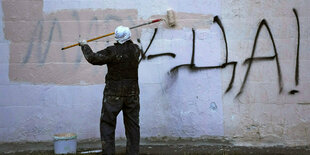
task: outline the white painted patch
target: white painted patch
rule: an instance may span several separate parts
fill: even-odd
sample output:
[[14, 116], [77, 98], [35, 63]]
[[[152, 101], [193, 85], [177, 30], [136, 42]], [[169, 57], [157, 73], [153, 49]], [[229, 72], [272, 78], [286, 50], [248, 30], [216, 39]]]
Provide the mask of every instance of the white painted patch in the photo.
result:
[[[174, 67], [183, 64], [191, 64], [193, 41], [192, 29], [187, 28], [180, 30], [169, 30], [159, 29], [151, 46], [146, 55], [157, 54], [171, 52], [176, 54], [175, 58], [164, 56], [141, 62], [139, 69], [139, 78], [141, 90], [141, 126], [142, 136], [164, 136], [187, 137], [197, 137], [207, 135], [220, 136], [224, 135], [223, 128], [222, 94], [221, 77], [221, 70], [205, 70], [194, 72], [186, 67], [181, 67], [175, 75], [169, 74], [170, 70]], [[207, 30], [200, 30], [196, 30], [195, 57], [195, 64], [202, 66], [219, 65], [221, 62], [220, 38], [221, 33], [216, 33], [219, 32], [211, 28], [212, 33]], [[154, 31], [143, 28], [141, 39], [143, 47], [147, 46]], [[199, 40], [197, 35], [201, 33], [205, 33], [205, 39]], [[210, 103], [216, 103], [216, 109], [210, 107]]]
[[[171, 52], [177, 55], [175, 59], [165, 56], [142, 62], [139, 69], [139, 80], [141, 91], [140, 99], [141, 107], [140, 117], [141, 131], [141, 137], [160, 136], [193, 137], [208, 135], [223, 135], [223, 121], [221, 85], [221, 72], [216, 70], [192, 72], [184, 68], [180, 68], [176, 80], [167, 74], [172, 67], [186, 63], [190, 63], [192, 50], [192, 28], [185, 28], [181, 30], [160, 29], [150, 49], [148, 54], [158, 54], [164, 52]], [[8, 78], [9, 70], [9, 43], [4, 38], [3, 25], [1, 21], [0, 38], [0, 48], [1, 54], [0, 75], [0, 142], [35, 141], [50, 141], [53, 134], [63, 132], [76, 132], [79, 139], [100, 138], [99, 123], [102, 99], [102, 92], [105, 85], [78, 86], [38, 85], [15, 83], [10, 83]], [[44, 12], [49, 13], [67, 9], [137, 9], [139, 17], [146, 19], [153, 15], [166, 14], [166, 9], [171, 8], [177, 12], [208, 14], [220, 14], [220, 1], [202, 0], [194, 1], [188, 0], [180, 2], [176, 0], [167, 1], [163, 0], [157, 1], [147, 0], [143, 1], [77, 0], [44, 0]], [[220, 44], [220, 34], [212, 30], [197, 30], [195, 62], [199, 65], [211, 65], [220, 63]], [[142, 44], [146, 49], [154, 30], [144, 29], [141, 38]], [[120, 113], [116, 130], [116, 137], [125, 137], [122, 113]], [[210, 109], [210, 103], [216, 103], [216, 110]], [[0, 17], [4, 17], [1, 4]]]
[[80, 86], [73, 86], [35, 85], [17, 84], [15, 85], [0, 85], [0, 96], [1, 100], [0, 105], [0, 128], [7, 128], [8, 130], [0, 134], [1, 135], [8, 135], [3, 138], [5, 139], [0, 139], [0, 142], [33, 141], [46, 141], [51, 140], [53, 134], [58, 133], [73, 132], [77, 134], [80, 139], [99, 137], [99, 123], [102, 99], [102, 94], [104, 85]]
[[[0, 49], [1, 53], [0, 60], [0, 85], [3, 84], [8, 84], [9, 82], [9, 75], [8, 77], [9, 69], [9, 41], [5, 39], [4, 33], [3, 31], [4, 27], [4, 23], [2, 22], [0, 22]], [[2, 5], [2, 1], [0, 0], [0, 18], [2, 21], [3, 17], [3, 12]]]

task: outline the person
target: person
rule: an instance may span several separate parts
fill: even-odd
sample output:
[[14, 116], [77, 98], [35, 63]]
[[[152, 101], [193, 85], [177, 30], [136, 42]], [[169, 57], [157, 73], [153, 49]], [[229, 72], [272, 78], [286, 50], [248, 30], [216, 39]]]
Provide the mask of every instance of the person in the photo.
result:
[[139, 148], [140, 136], [139, 115], [140, 108], [139, 97], [138, 72], [139, 57], [141, 50], [138, 45], [134, 44], [131, 40], [131, 33], [129, 27], [119, 26], [115, 29], [115, 39], [117, 42], [101, 51], [94, 53], [85, 40], [79, 42], [80, 45], [85, 58], [91, 65], [107, 65], [108, 71], [105, 77], [105, 84], [100, 121], [100, 130], [103, 154], [115, 154], [115, 131], [117, 116], [122, 109], [125, 129], [125, 133], [127, 141], [126, 146], [126, 154], [139, 154]]

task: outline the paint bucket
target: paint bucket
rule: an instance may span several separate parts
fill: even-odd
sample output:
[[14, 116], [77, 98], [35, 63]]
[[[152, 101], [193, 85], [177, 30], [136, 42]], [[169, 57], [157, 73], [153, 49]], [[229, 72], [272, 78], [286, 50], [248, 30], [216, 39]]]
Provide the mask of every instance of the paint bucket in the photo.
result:
[[55, 134], [54, 137], [54, 153], [57, 154], [76, 154], [77, 144], [77, 135], [74, 133], [62, 133], [60, 134]]

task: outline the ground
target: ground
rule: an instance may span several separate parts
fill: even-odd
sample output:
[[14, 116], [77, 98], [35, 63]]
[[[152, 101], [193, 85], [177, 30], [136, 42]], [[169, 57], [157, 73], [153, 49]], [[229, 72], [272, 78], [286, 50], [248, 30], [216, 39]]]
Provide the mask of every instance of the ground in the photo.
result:
[[[281, 146], [273, 147], [246, 147], [218, 145], [201, 145], [197, 146], [189, 145], [141, 145], [140, 150], [140, 154], [184, 154], [204, 154], [209, 155], [207, 154], [214, 155], [246, 155], [251, 154], [256, 155], [254, 154], [279, 155], [310, 155], [310, 146], [304, 147], [279, 147]], [[27, 151], [15, 153], [6, 153], [3, 155], [54, 155], [53, 150], [46, 150], [44, 151]], [[116, 147], [117, 154], [125, 154], [125, 146], [121, 145]], [[95, 149], [79, 150], [77, 154], [81, 154], [82, 151], [98, 150], [100, 148], [93, 148]], [[99, 155], [100, 153], [92, 153], [86, 155]]]

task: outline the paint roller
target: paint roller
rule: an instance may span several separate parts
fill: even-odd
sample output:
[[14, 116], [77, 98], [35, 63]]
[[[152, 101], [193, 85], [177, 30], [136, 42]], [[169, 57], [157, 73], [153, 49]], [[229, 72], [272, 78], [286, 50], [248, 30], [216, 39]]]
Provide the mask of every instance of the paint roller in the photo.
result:
[[[174, 27], [176, 24], [175, 14], [173, 10], [168, 8], [167, 13], [166, 19], [162, 18], [163, 19], [157, 19], [150, 21], [149, 22], [138, 25], [131, 27], [129, 28], [132, 29], [133, 29], [143, 26], [155, 23], [162, 21], [163, 21], [170, 27]], [[102, 38], [110, 36], [115, 34], [115, 32], [111, 32], [113, 33], [106, 34], [92, 39], [87, 40], [87, 42], [91, 42]], [[61, 50], [65, 50], [79, 45], [79, 43], [71, 45], [70, 45], [61, 49]]]

